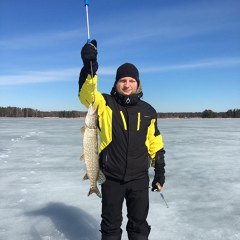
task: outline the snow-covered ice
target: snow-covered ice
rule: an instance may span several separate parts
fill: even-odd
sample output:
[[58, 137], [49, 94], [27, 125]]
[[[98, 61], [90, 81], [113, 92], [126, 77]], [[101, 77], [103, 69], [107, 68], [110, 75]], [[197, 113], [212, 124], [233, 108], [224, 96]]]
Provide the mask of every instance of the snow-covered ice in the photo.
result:
[[[82, 153], [82, 136], [79, 131], [84, 124], [84, 119], [28, 119], [0, 118], [0, 231], [0, 239], [7, 240], [93, 240], [100, 239], [101, 201], [95, 194], [87, 197], [90, 183], [81, 179], [85, 173], [85, 164], [77, 160]], [[162, 191], [170, 208], [167, 208], [158, 193], [150, 192], [150, 208], [148, 221], [152, 228], [150, 240], [193, 240], [235, 240], [240, 239], [240, 180], [240, 119], [159, 119], [158, 124], [164, 140], [166, 152], [166, 182]], [[126, 210], [124, 206], [123, 240], [127, 239], [125, 228], [126, 222]], [[150, 177], [153, 178], [153, 169], [150, 169]]]

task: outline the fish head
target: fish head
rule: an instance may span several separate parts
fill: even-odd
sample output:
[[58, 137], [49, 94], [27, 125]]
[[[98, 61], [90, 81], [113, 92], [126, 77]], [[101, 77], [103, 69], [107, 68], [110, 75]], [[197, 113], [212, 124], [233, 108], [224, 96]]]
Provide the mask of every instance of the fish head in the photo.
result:
[[88, 112], [85, 119], [85, 123], [87, 127], [92, 129], [93, 128], [97, 128], [98, 111], [98, 106], [95, 110], [93, 105], [92, 103], [89, 105]]

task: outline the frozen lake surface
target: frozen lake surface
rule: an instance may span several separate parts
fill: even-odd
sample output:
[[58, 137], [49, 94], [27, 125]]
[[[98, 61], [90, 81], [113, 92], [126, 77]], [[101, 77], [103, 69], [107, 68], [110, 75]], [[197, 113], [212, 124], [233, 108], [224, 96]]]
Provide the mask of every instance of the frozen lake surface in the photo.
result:
[[[77, 160], [82, 153], [82, 135], [78, 132], [84, 124], [84, 119], [20, 119], [0, 118], [0, 240], [100, 240], [101, 201], [95, 194], [87, 197], [88, 190], [90, 185], [89, 181], [82, 181], [85, 171], [85, 164]], [[163, 137], [166, 153], [166, 182], [163, 189], [169, 208], [166, 207], [159, 194], [150, 192], [150, 208], [148, 221], [152, 228], [149, 240], [206, 240], [236, 240], [240, 239], [240, 137], [240, 119], [162, 119], [157, 122]], [[123, 240], [127, 239], [125, 230], [126, 220], [126, 211], [124, 207]], [[150, 169], [150, 177], [153, 178], [153, 169]]]

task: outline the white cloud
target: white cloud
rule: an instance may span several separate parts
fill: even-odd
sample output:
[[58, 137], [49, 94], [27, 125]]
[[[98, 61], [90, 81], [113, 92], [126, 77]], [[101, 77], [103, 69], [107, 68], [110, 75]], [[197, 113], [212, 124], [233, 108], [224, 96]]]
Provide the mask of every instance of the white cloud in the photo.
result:
[[[34, 83], [46, 82], [61, 81], [75, 81], [78, 79], [80, 68], [72, 68], [68, 69], [55, 70], [41, 71], [33, 71], [21, 72], [20, 74], [8, 75], [0, 76], [0, 85], [12, 85]], [[225, 59], [211, 59], [194, 62], [190, 63], [182, 64], [169, 65], [158, 67], [159, 66], [144, 67], [139, 70], [143, 73], [156, 72], [164, 72], [166, 71], [196, 69], [213, 68], [232, 67], [240, 65], [240, 58], [227, 58]], [[117, 66], [112, 66], [108, 67], [103, 67], [99, 68], [98, 75], [115, 75]]]
[[115, 75], [116, 73], [116, 68], [117, 70], [118, 66], [112, 66], [110, 67], [100, 67], [98, 71], [98, 75]]
[[147, 73], [148, 72], [159, 72], [177, 70], [197, 69], [210, 68], [211, 68], [232, 67], [240, 65], [240, 58], [228, 58], [224, 59], [211, 59], [194, 62], [190, 63], [182, 64], [169, 65], [158, 67], [151, 67], [141, 68], [141, 72]]
[[[94, 34], [98, 36], [102, 36], [102, 41], [105, 45], [112, 44], [120, 44], [149, 39], [150, 42], [151, 39], [164, 40], [183, 38], [202, 35], [209, 33], [213, 33], [217, 31], [223, 31], [238, 26], [237, 22], [231, 17], [236, 15], [236, 9], [229, 7], [227, 3], [224, 12], [216, 4], [215, 8], [210, 8], [203, 4], [192, 4], [175, 7], [163, 8], [153, 8], [150, 10], [137, 10], [131, 14], [127, 14], [123, 15], [119, 14], [110, 15], [107, 19], [96, 21], [97, 20], [91, 22], [91, 29]], [[67, 31], [43, 32], [26, 35], [13, 38], [3, 39], [0, 42], [0, 46], [9, 49], [25, 49], [34, 48], [51, 45], [63, 40], [86, 38], [86, 28], [85, 25], [80, 28]], [[114, 19], [111, 21], [108, 19]]]
[[18, 37], [0, 40], [0, 47], [7, 49], [26, 49], [37, 48], [39, 47], [52, 45], [64, 40], [75, 39], [77, 39], [83, 36], [83, 31], [80, 29], [73, 29], [75, 30], [64, 31], [54, 32], [48, 33], [50, 32], [39, 33], [35, 33]]
[[[166, 41], [174, 39], [180, 39], [198, 36], [203, 36], [232, 29], [238, 29], [238, 24], [233, 18], [238, 14], [236, 10], [226, 4], [224, 11], [217, 4], [210, 8], [209, 6], [203, 3], [199, 4], [194, 2], [195, 3], [175, 7], [163, 8], [153, 8], [147, 11], [143, 10], [135, 12], [132, 14], [121, 16], [123, 15], [115, 16], [114, 21], [109, 21], [104, 23], [100, 22], [96, 28], [106, 32], [107, 38], [104, 42], [104, 44], [122, 44], [132, 42], [137, 42], [143, 40], [149, 40], [149, 44], [154, 43], [154, 41]], [[100, 27], [104, 24], [104, 28]], [[134, 21], [132, 18], [134, 15]]]
[[31, 71], [23, 72], [18, 75], [10, 75], [0, 76], [0, 85], [15, 85], [19, 84], [36, 83], [44, 82], [63, 81], [71, 81], [74, 79], [78, 78], [79, 72], [79, 68], [72, 68], [70, 69], [55, 70], [45, 71]]

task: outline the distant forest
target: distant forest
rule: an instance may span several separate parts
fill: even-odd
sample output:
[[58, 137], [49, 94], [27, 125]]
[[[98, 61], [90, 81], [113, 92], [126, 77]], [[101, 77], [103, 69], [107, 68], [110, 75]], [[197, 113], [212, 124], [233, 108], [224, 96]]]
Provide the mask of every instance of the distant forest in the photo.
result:
[[[7, 107], [0, 107], [0, 117], [11, 117], [16, 118], [20, 117], [24, 118], [28, 117], [45, 118], [49, 117], [62, 118], [78, 118], [82, 117], [83, 118], [86, 116], [87, 112], [85, 111], [48, 111], [50, 112], [45, 111], [41, 111], [30, 108]], [[232, 109], [234, 110], [229, 110], [226, 112], [214, 112], [211, 110], [206, 110], [202, 112], [184, 112], [176, 113], [178, 112], [161, 113], [157, 113], [157, 117], [160, 118], [240, 118], [240, 109]]]

